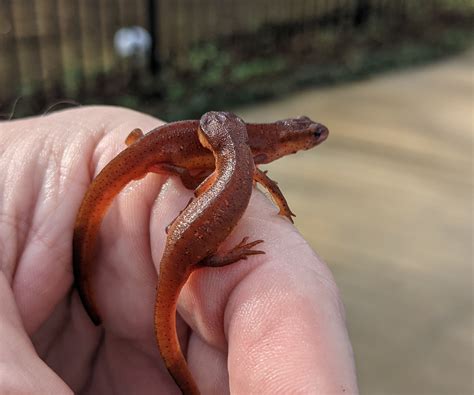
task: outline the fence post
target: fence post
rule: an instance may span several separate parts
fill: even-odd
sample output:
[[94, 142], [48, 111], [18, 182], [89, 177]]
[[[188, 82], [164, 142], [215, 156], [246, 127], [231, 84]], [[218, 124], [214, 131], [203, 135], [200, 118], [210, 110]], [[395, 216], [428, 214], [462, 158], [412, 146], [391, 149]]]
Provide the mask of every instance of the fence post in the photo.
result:
[[371, 3], [370, 0], [357, 0], [356, 4], [354, 17], [353, 22], [354, 26], [359, 26], [365, 24], [370, 14]]
[[148, 6], [149, 26], [151, 38], [150, 54], [149, 63], [150, 71], [152, 75], [156, 75], [160, 70], [160, 59], [159, 36], [159, 20], [160, 16], [159, 9], [159, 0], [148, 0]]
[[0, 18], [5, 20], [4, 25], [0, 30], [2, 30], [0, 40], [0, 56], [2, 56], [2, 74], [0, 77], [1, 90], [0, 88], [0, 106], [4, 104], [3, 101], [8, 100], [20, 94], [24, 83], [24, 79], [22, 73], [20, 54], [20, 47], [18, 39], [18, 29], [17, 22], [14, 18], [13, 7], [13, 0], [7, 0], [0, 10]]

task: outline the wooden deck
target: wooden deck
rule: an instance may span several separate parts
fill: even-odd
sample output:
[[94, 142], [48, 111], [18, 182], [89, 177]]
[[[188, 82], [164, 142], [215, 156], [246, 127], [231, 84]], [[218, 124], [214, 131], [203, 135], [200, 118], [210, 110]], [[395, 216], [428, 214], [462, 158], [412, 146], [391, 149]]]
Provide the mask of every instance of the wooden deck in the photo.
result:
[[262, 121], [304, 114], [327, 125], [331, 132], [329, 140], [315, 150], [283, 160], [268, 166], [272, 178], [278, 180], [295, 214], [298, 228], [330, 266], [341, 289], [347, 312], [349, 329], [354, 348], [361, 394], [465, 394], [473, 392], [473, 268], [472, 264], [473, 222], [472, 199], [473, 175], [472, 158], [474, 122], [474, 50], [461, 56], [439, 63], [330, 89], [312, 89], [281, 100], [237, 111], [245, 120]]

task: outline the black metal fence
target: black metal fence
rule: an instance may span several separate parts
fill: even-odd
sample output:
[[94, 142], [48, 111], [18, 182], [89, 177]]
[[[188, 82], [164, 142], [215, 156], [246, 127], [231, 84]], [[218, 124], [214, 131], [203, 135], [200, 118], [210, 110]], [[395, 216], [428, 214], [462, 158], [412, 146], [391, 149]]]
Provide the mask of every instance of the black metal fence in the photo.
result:
[[469, 7], [470, 1], [411, 0], [139, 0], [0, 0], [0, 112], [4, 112], [20, 97], [35, 97], [28, 112], [33, 113], [44, 111], [44, 106], [58, 99], [73, 98], [80, 100], [91, 95], [105, 97], [129, 90], [131, 86], [151, 82], [167, 68], [187, 71], [197, 55], [189, 56], [193, 49], [208, 42], [219, 42], [234, 48], [241, 48], [240, 56], [245, 58], [247, 52], [257, 54], [270, 39], [275, 50], [286, 40], [312, 40], [322, 27], [332, 26], [333, 32], [355, 33], [375, 19], [402, 26], [409, 22], [414, 25], [419, 21], [460, 6]]

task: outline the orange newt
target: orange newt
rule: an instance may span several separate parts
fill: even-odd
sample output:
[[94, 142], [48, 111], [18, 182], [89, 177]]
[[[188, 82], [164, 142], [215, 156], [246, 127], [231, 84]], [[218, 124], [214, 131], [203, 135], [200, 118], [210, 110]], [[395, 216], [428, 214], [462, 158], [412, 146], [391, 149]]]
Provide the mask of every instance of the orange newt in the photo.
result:
[[[73, 262], [76, 285], [83, 304], [92, 321], [97, 325], [102, 322], [95, 306], [90, 279], [95, 243], [102, 219], [114, 198], [130, 181], [144, 177], [149, 172], [179, 175], [185, 187], [192, 189], [199, 185], [195, 192], [197, 196], [168, 228], [168, 238], [160, 268], [158, 296], [155, 315], [155, 327], [158, 343], [166, 364], [172, 375], [183, 390], [189, 388], [188, 393], [198, 393], [176, 340], [175, 313], [178, 295], [192, 270], [200, 266], [217, 266], [235, 261], [249, 255], [261, 252], [250, 249], [260, 241], [245, 244], [245, 239], [224, 257], [219, 258], [211, 256], [234, 227], [248, 203], [250, 195], [242, 185], [252, 184], [252, 178], [263, 185], [270, 192], [280, 209], [280, 214], [291, 218], [292, 214], [278, 186], [253, 164], [268, 163], [283, 156], [316, 146], [327, 138], [328, 128], [305, 117], [284, 120], [266, 124], [243, 124], [241, 120], [233, 115], [222, 113], [207, 113], [201, 120], [201, 129], [198, 121], [182, 121], [164, 125], [145, 135], [138, 129], [131, 132], [126, 141], [128, 147], [110, 162], [93, 181], [84, 198], [77, 216], [73, 239]], [[188, 237], [179, 242], [176, 232], [177, 224], [186, 221], [189, 234], [198, 234], [204, 223], [213, 223], [216, 211], [222, 212], [224, 220], [212, 225], [213, 234], [193, 247]], [[242, 148], [232, 152], [217, 148], [214, 142], [224, 138], [225, 132], [231, 138], [241, 142]], [[225, 189], [219, 188], [216, 181], [223, 168], [227, 168], [231, 181], [230, 190], [236, 192], [234, 196]], [[175, 272], [178, 263], [167, 256], [182, 256], [184, 249], [188, 252], [186, 262], [181, 261], [180, 272]], [[204, 209], [203, 202], [213, 201], [213, 210]], [[198, 251], [197, 247], [205, 247], [210, 254], [206, 255]], [[252, 170], [248, 176], [243, 168], [245, 162]], [[164, 278], [175, 278], [175, 283], [168, 283]], [[237, 203], [238, 209], [228, 207]]]
[[253, 185], [254, 164], [251, 150], [247, 143], [247, 131], [244, 122], [231, 113], [210, 112], [202, 116], [198, 133], [199, 141], [213, 152], [215, 159], [215, 171], [199, 187], [195, 193], [195, 197], [169, 227], [165, 249], [160, 264], [155, 309], [155, 333], [161, 354], [170, 373], [184, 394], [199, 394], [198, 389], [189, 371], [184, 357], [181, 351], [176, 331], [176, 309], [179, 293], [193, 270], [206, 266], [215, 267], [227, 265], [249, 256], [265, 252], [251, 249], [263, 240], [246, 243], [247, 237], [241, 243], [225, 254], [216, 254], [218, 248], [231, 232], [243, 214], [249, 202]]

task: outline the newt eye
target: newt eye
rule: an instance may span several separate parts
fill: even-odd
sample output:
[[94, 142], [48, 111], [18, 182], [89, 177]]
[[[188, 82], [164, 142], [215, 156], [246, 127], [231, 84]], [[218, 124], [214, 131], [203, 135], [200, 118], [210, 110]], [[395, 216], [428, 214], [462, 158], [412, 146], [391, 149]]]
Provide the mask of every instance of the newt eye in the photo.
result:
[[328, 132], [328, 129], [323, 125], [317, 124], [315, 130], [313, 133], [314, 137], [318, 139], [322, 136], [327, 136]]

